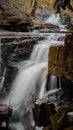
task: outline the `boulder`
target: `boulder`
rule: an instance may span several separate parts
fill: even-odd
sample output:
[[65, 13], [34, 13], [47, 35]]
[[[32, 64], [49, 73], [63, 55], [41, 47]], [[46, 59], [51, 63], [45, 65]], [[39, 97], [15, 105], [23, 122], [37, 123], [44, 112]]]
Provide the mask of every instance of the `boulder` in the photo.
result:
[[9, 119], [11, 116], [12, 112], [12, 108], [11, 107], [6, 105], [7, 104], [0, 104], [0, 126], [1, 130], [4, 126], [5, 129], [8, 129], [9, 125]]
[[[33, 117], [35, 122], [35, 126], [40, 126], [41, 128], [41, 126], [45, 127], [41, 130], [70, 130], [68, 129], [72, 130], [73, 126], [73, 112], [70, 111], [73, 111], [73, 104], [70, 102], [64, 102], [60, 100], [60, 104], [56, 99], [55, 104], [56, 102], [56, 106], [54, 106], [54, 103], [49, 103], [51, 104], [45, 103], [45, 102], [40, 105], [39, 104], [35, 104], [34, 108], [33, 109]], [[72, 116], [71, 114], [72, 112]]]
[[50, 125], [51, 124], [50, 120], [50, 116], [54, 115], [55, 113], [55, 109], [54, 104], [52, 104], [42, 103], [41, 105], [37, 104], [36, 103], [33, 109], [33, 116], [35, 121], [35, 125], [40, 126], [44, 126], [45, 127]]
[[48, 63], [49, 67], [47, 68], [49, 68], [49, 72], [54, 75], [59, 76], [63, 76], [67, 79], [73, 81], [73, 33], [71, 34], [66, 36], [64, 45], [59, 45], [61, 46], [56, 45], [52, 45], [49, 50], [49, 53], [48, 60], [49, 58]]
[[66, 114], [69, 110], [69, 105], [61, 105], [58, 110], [56, 114], [50, 117], [52, 128], [54, 130], [62, 130], [63, 128], [64, 126], [65, 128], [65, 124], [68, 123], [66, 119]]

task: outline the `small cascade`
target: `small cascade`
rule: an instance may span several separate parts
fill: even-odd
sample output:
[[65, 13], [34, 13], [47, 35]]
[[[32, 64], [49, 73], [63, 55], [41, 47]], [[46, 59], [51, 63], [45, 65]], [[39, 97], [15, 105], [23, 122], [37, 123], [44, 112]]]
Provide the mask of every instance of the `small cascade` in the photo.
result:
[[51, 75], [50, 78], [51, 76], [50, 81], [50, 90], [52, 90], [56, 88], [61, 88], [61, 82], [60, 77], [54, 76], [56, 75]]
[[[5, 67], [3, 74], [1, 78], [0, 85], [0, 91], [2, 91], [3, 86], [5, 79], [6, 69]], [[3, 91], [4, 91], [4, 90], [3, 89]]]
[[[11, 105], [12, 105], [14, 109], [17, 109], [22, 102], [24, 102], [24, 99], [26, 103], [28, 101], [26, 101], [28, 98], [28, 96], [29, 98], [31, 93], [32, 95], [35, 94], [35, 90], [36, 88], [34, 87], [37, 87], [36, 84], [38, 82], [37, 80], [41, 74], [42, 72], [42, 78], [44, 77], [46, 73], [45, 73], [47, 66], [47, 64], [46, 63], [42, 63], [42, 64], [35, 65], [25, 69], [23, 71], [19, 71], [18, 75], [15, 80], [12, 86], [12, 91], [10, 92], [12, 92], [10, 96]], [[9, 104], [9, 100], [7, 98], [5, 101], [6, 104]], [[42, 79], [40, 83], [40, 80], [38, 84], [39, 86], [40, 88], [41, 86], [41, 82], [43, 82]], [[33, 79], [34, 77], [34, 81]]]
[[59, 14], [53, 14], [51, 13], [48, 19], [47, 21], [46, 19], [46, 23], [50, 23], [54, 25], [58, 26], [61, 20], [61, 18]]
[[46, 19], [46, 23], [50, 23], [54, 25], [59, 26], [61, 32], [62, 31], [69, 31], [67, 29], [67, 25], [69, 21], [66, 20], [65, 16], [60, 16], [60, 14], [57, 14], [51, 13], [48, 19], [47, 21]]
[[53, 96], [60, 91], [61, 91], [61, 88], [57, 89], [56, 88], [54, 89], [49, 91], [44, 94], [43, 99], [45, 99], [46, 101], [47, 97]]
[[48, 54], [49, 48], [51, 44], [51, 42], [50, 44], [48, 39], [46, 39], [40, 42], [38, 42], [38, 44], [34, 46], [33, 51], [30, 57], [31, 62], [32, 61], [35, 61], [36, 63], [47, 62], [48, 58]]
[[38, 98], [41, 99], [44, 97], [45, 89], [45, 82], [43, 82], [43, 84], [41, 88], [40, 93]]
[[50, 90], [54, 90], [53, 89], [57, 88], [57, 77], [53, 75], [51, 75], [50, 78]]
[[48, 58], [48, 45], [44, 45], [46, 44], [42, 45], [42, 48], [41, 45], [36, 45], [35, 50], [34, 48], [34, 53], [32, 54], [30, 59], [38, 63], [42, 62], [46, 62]]

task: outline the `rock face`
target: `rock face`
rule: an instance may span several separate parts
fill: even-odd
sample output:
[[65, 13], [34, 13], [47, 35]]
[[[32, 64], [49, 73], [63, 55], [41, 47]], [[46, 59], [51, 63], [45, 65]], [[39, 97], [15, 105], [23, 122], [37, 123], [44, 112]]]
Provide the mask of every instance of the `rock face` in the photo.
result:
[[[32, 52], [34, 45], [39, 41], [37, 40], [42, 40], [42, 36], [41, 38], [37, 37], [36, 38], [34, 37], [35, 38], [31, 37], [27, 37], [27, 36], [25, 37], [24, 35], [20, 37], [16, 36], [17, 37], [13, 36], [13, 38], [10, 37], [6, 35], [7, 38], [2, 38], [1, 41], [1, 61], [2, 59], [1, 63], [2, 61], [1, 68], [1, 75], [4, 79], [3, 85], [2, 87], [2, 91], [0, 94], [2, 97], [2, 92], [4, 92], [5, 90], [8, 91], [10, 90], [10, 87], [16, 75], [19, 68], [23, 61], [29, 59]], [[10, 34], [12, 34], [11, 32]]]
[[49, 67], [49, 72], [54, 75], [59, 76], [63, 76], [67, 79], [73, 81], [73, 34], [69, 35], [66, 36], [64, 46], [63, 45], [57, 46], [59, 45], [53, 46], [51, 46], [49, 50], [49, 55], [48, 58], [49, 56], [48, 60], [49, 59], [48, 63]]
[[[55, 107], [54, 103], [50, 103], [49, 105], [49, 103], [45, 103], [45, 102], [40, 105], [39, 104], [35, 104], [35, 107], [33, 109], [33, 115], [35, 122], [35, 126], [41, 126], [45, 127], [41, 130], [72, 130], [73, 126], [73, 115], [67, 115], [67, 113], [70, 113], [68, 112], [73, 111], [73, 106], [72, 106], [73, 104], [69, 102], [64, 102], [60, 100], [58, 103], [56, 100], [55, 104], [56, 102], [56, 106]], [[57, 106], [57, 110], [56, 108]]]
[[40, 104], [35, 104], [35, 107], [33, 109], [33, 116], [35, 120], [35, 124], [38, 126], [45, 126], [45, 127], [51, 124], [50, 118], [48, 118], [56, 113], [54, 105], [52, 104], [42, 103], [44, 104], [38, 105]]
[[30, 17], [23, 12], [16, 8], [11, 4], [12, 3], [7, 0], [0, 0], [0, 29], [2, 29], [10, 31], [21, 31], [25, 32], [30, 30], [32, 28], [30, 27], [32, 22], [31, 21]]
[[20, 38], [3, 38], [1, 41], [1, 55], [4, 62], [6, 66], [6, 64], [8, 64], [12, 62], [19, 62], [29, 58], [32, 51], [34, 45], [37, 43], [38, 39], [38, 38], [24, 37], [25, 38], [22, 37]]

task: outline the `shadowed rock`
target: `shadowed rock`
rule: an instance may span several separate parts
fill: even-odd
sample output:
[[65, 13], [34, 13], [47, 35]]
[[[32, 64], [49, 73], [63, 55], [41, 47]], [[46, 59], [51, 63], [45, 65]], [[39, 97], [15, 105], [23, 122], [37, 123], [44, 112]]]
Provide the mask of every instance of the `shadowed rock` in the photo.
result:
[[37, 104], [37, 106], [35, 103], [35, 107], [33, 109], [33, 116], [35, 121], [35, 125], [40, 126], [45, 126], [45, 127], [51, 124], [50, 120], [50, 116], [54, 115], [55, 113], [55, 109], [54, 104], [48, 104], [44, 103], [40, 105]]
[[0, 104], [0, 129], [6, 128], [7, 130], [9, 126], [9, 119], [11, 116], [12, 112], [12, 108], [4, 104]]

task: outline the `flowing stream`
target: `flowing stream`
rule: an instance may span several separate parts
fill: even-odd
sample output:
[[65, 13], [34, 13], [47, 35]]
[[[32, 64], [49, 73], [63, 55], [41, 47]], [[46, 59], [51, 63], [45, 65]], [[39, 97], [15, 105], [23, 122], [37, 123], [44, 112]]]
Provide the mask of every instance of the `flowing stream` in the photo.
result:
[[[38, 42], [34, 47], [32, 51], [32, 53], [29, 60], [26, 62], [25, 60], [24, 62], [23, 66], [22, 64], [17, 74], [16, 78], [13, 83], [11, 88], [11, 92], [4, 100], [3, 98], [3, 102], [7, 104], [12, 106], [13, 108], [13, 113], [12, 118], [10, 124], [10, 128], [11, 126], [12, 130], [30, 130], [31, 127], [34, 126], [34, 123], [32, 115], [32, 111], [33, 103], [34, 103], [36, 99], [41, 98], [39, 99], [43, 99], [43, 97], [48, 95], [50, 93], [45, 93], [45, 88], [46, 78], [48, 66], [48, 57], [49, 47], [54, 44], [59, 44], [57, 45], [64, 44], [64, 38], [65, 34], [59, 33], [60, 34], [50, 33], [52, 34], [48, 34], [48, 35], [44, 40], [38, 41]], [[51, 23], [59, 26], [60, 30], [66, 30], [66, 25], [62, 25], [60, 16], [59, 15], [55, 17], [55, 16], [53, 13], [46, 21], [46, 23]], [[57, 92], [57, 78], [55, 76], [51, 76], [50, 88], [51, 92], [51, 93], [55, 93], [56, 90]], [[36, 127], [36, 130], [41, 130], [41, 128]]]

